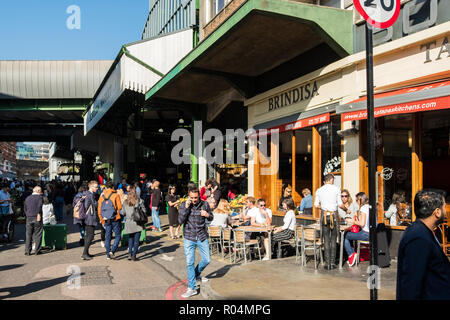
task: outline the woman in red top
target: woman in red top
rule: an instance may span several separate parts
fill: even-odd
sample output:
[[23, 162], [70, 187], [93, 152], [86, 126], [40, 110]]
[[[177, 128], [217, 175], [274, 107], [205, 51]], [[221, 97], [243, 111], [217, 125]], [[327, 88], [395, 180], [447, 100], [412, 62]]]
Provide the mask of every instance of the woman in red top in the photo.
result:
[[202, 201], [206, 201], [208, 197], [208, 194], [205, 186], [203, 186], [200, 191], [200, 197]]

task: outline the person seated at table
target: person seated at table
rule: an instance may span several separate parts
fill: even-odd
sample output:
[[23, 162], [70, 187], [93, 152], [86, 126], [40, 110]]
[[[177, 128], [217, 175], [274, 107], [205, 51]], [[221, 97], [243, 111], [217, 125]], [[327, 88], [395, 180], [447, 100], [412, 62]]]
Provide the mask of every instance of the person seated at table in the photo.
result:
[[357, 233], [352, 232], [348, 232], [345, 236], [344, 246], [348, 256], [348, 262], [349, 266], [353, 266], [359, 258], [351, 245], [351, 241], [358, 240], [369, 241], [369, 197], [363, 192], [359, 192], [361, 193], [356, 194], [356, 202], [359, 206], [358, 214], [355, 214], [354, 219], [347, 219], [351, 225], [357, 225], [362, 229]]
[[[262, 198], [257, 200], [257, 209], [251, 212], [251, 226], [256, 227], [270, 227], [272, 222], [272, 214], [271, 210], [266, 207], [265, 199]], [[269, 241], [267, 232], [261, 232], [261, 234], [264, 238], [265, 256], [262, 260], [270, 260], [269, 253]]]
[[282, 206], [282, 202], [286, 199], [292, 199], [292, 188], [289, 186], [287, 186], [284, 190], [282, 195], [279, 201], [278, 210], [280, 211], [284, 211], [283, 207]]
[[[291, 239], [295, 236], [296, 222], [295, 211], [294, 213], [295, 207], [295, 202], [291, 199], [285, 199], [282, 204], [285, 211], [287, 211], [284, 217], [283, 222], [283, 226], [277, 227], [273, 230], [272, 243], [271, 245], [274, 246], [278, 242]], [[277, 246], [274, 247], [277, 248]]]
[[353, 202], [352, 198], [348, 190], [347, 189], [343, 189], [341, 193], [341, 198], [342, 202], [346, 209], [347, 210], [345, 210], [340, 207], [338, 207], [338, 213], [342, 221], [346, 219], [351, 219], [358, 210], [359, 209], [357, 204]]
[[302, 199], [299, 207], [298, 208], [300, 214], [305, 214], [312, 215], [313, 201], [313, 197], [312, 197], [310, 189], [306, 188], [305, 187], [302, 191], [303, 199]]
[[392, 198], [392, 202], [388, 209], [385, 213], [385, 217], [389, 219], [389, 225], [393, 226], [397, 226], [397, 220], [398, 212], [401, 212], [402, 208], [402, 204], [406, 203], [405, 198], [405, 192], [403, 191], [398, 191], [393, 194]]
[[210, 224], [210, 226], [220, 226], [223, 228], [231, 227], [231, 219], [229, 215], [231, 211], [230, 206], [227, 200], [223, 199], [221, 199], [216, 209], [213, 211], [214, 217]]
[[246, 204], [244, 209], [241, 213], [240, 218], [244, 223], [243, 225], [250, 225], [252, 216], [256, 216], [256, 212], [258, 212], [258, 207], [256, 207], [256, 200], [254, 197], [250, 196], [246, 198]]

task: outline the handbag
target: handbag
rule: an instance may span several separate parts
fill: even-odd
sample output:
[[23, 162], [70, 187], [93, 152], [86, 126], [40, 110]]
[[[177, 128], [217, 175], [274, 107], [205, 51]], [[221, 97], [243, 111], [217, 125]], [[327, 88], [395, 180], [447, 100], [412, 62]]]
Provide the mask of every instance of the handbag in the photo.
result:
[[133, 221], [134, 221], [138, 224], [142, 224], [147, 223], [147, 217], [146, 213], [142, 210], [140, 205], [136, 207], [134, 207], [134, 211], [132, 217]]
[[352, 225], [350, 231], [354, 233], [358, 233], [360, 230], [360, 226], [356, 225]]

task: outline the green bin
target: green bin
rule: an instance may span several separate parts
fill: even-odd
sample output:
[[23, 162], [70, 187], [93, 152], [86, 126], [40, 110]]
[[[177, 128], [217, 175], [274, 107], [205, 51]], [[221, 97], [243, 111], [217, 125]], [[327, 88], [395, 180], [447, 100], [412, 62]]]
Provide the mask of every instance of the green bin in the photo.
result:
[[66, 224], [62, 224], [50, 225], [43, 225], [42, 243], [42, 247], [51, 247], [52, 249], [56, 249], [63, 250], [67, 249], [67, 237]]

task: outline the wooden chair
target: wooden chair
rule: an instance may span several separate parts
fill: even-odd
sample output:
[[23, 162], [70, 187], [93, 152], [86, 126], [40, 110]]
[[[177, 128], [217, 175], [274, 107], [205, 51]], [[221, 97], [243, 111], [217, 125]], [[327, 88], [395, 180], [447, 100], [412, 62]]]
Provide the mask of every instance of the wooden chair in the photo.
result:
[[228, 228], [226, 228], [222, 230], [222, 260], [224, 257], [224, 248], [226, 247], [228, 250], [229, 257], [230, 259], [230, 264], [232, 261], [232, 238], [231, 233], [232, 235], [232, 229]]
[[211, 255], [213, 254], [214, 248], [215, 246], [217, 248], [217, 252], [219, 252], [221, 243], [222, 243], [222, 230], [221, 226], [209, 226], [209, 242]]
[[[258, 250], [259, 258], [261, 261], [261, 253], [259, 243], [259, 241], [255, 239], [256, 240], [250, 240], [246, 241], [245, 236], [245, 232], [241, 230], [233, 230], [234, 240], [234, 263], [236, 263], [236, 257], [239, 252], [243, 252], [244, 256], [244, 261], [246, 264], [247, 260], [247, 253], [251, 253], [250, 252], [251, 247], [256, 247]], [[251, 260], [251, 256], [250, 254], [250, 258]]]
[[323, 265], [322, 246], [323, 244], [320, 238], [317, 234], [318, 232], [314, 228], [302, 226], [302, 265], [306, 267], [306, 250], [313, 249], [314, 253], [314, 265], [316, 270], [318, 265], [317, 262], [317, 252], [320, 256], [320, 261]]
[[297, 262], [300, 256], [300, 252], [302, 247], [302, 242], [303, 236], [302, 238], [303, 231], [303, 227], [304, 226], [300, 225], [296, 227], [295, 237], [294, 239], [295, 243], [296, 255], [296, 262]]

